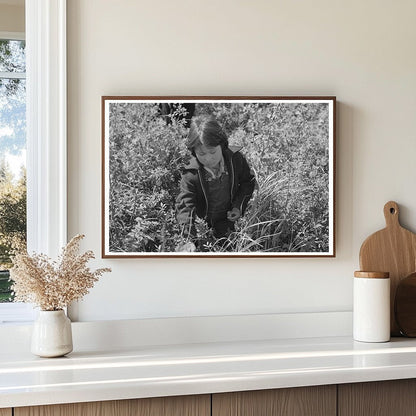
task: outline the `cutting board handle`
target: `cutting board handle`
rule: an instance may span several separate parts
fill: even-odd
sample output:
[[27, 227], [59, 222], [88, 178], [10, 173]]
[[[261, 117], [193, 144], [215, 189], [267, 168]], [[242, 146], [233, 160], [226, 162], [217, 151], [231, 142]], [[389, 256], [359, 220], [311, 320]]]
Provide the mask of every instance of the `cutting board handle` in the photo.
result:
[[390, 201], [385, 204], [384, 209], [384, 214], [386, 222], [386, 226], [389, 227], [398, 227], [400, 226], [399, 219], [399, 207], [397, 203], [393, 201]]

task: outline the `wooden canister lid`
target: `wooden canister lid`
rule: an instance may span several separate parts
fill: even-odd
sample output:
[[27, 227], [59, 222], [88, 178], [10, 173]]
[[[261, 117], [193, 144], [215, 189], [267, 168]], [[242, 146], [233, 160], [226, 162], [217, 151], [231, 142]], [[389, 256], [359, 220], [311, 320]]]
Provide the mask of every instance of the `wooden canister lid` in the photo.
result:
[[362, 271], [355, 271], [354, 273], [354, 277], [361, 278], [382, 278], [384, 279], [389, 278], [389, 272], [371, 271], [372, 272]]

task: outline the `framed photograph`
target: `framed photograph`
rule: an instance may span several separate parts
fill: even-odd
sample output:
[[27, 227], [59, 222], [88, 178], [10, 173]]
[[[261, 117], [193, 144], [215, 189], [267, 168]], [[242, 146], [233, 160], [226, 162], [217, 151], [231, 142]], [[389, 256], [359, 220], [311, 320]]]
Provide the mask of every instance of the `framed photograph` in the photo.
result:
[[103, 96], [102, 101], [102, 256], [108, 258], [139, 257], [335, 257], [335, 97], [236, 97], [160, 96], [153, 97]]

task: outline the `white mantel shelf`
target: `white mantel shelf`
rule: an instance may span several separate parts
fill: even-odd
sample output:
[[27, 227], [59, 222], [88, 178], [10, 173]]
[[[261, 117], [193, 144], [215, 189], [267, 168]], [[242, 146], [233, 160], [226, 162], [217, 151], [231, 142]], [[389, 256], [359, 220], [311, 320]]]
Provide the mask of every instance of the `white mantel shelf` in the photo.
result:
[[155, 346], [145, 345], [134, 348], [106, 350], [76, 351], [63, 358], [53, 359], [43, 359], [32, 356], [29, 352], [0, 352], [0, 408], [63, 403], [211, 393], [359, 382], [411, 378], [416, 378], [416, 339], [394, 338], [389, 343], [369, 344], [355, 342], [349, 337], [323, 337], [319, 338], [218, 342]]

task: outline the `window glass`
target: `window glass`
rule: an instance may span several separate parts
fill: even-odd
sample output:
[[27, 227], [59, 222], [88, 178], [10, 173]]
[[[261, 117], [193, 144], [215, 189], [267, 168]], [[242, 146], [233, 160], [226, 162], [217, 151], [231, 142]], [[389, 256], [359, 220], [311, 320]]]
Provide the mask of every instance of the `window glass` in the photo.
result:
[[0, 72], [22, 73], [26, 72], [25, 53], [25, 41], [21, 40], [14, 40], [0, 39]]
[[25, 67], [25, 41], [0, 40], [0, 303], [8, 302], [12, 300], [8, 270], [11, 266], [10, 257], [16, 247], [26, 244], [26, 92]]

